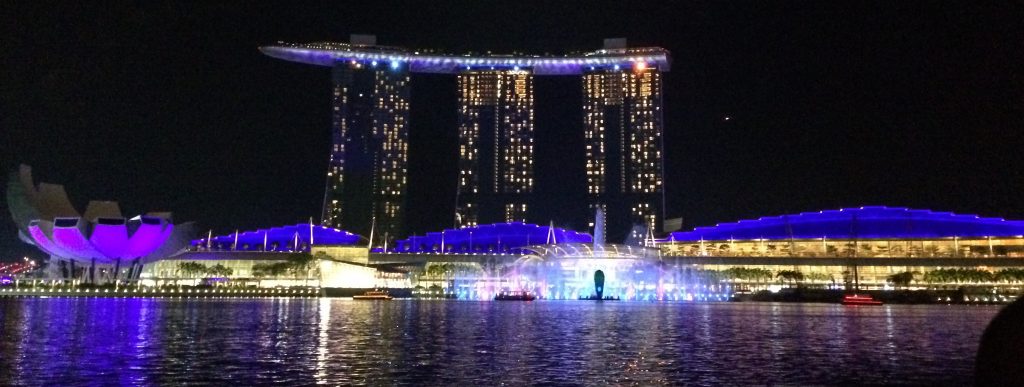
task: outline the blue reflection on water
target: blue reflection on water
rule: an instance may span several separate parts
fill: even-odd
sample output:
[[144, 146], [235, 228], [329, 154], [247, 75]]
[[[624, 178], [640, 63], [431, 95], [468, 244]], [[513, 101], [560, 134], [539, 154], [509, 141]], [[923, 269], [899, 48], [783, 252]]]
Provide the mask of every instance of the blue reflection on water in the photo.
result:
[[970, 384], [973, 359], [982, 330], [999, 308], [980, 306], [917, 306], [847, 307], [826, 304], [585, 302], [577, 301], [509, 302], [419, 301], [364, 302], [336, 299], [308, 300], [267, 299], [260, 300], [58, 299], [0, 299], [0, 380], [14, 384], [79, 385], [112, 384], [174, 384], [191, 383], [282, 384], [490, 385], [499, 384], [619, 385], [824, 384]]

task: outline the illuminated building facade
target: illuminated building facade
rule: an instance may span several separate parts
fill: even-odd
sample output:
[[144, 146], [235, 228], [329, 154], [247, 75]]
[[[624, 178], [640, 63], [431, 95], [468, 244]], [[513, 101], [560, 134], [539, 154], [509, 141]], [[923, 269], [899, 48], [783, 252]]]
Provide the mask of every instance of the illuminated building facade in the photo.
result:
[[[234, 270], [231, 279], [259, 286], [392, 287], [438, 287], [463, 299], [491, 299], [499, 291], [524, 288], [550, 299], [575, 299], [593, 294], [593, 274], [599, 269], [607, 276], [605, 294], [632, 300], [727, 300], [731, 294], [798, 286], [821, 289], [891, 289], [893, 275], [912, 273], [914, 282], [901, 286], [922, 289], [954, 289], [965, 286], [994, 287], [1017, 294], [1021, 290], [1024, 261], [1024, 221], [890, 207], [861, 207], [759, 218], [672, 233], [653, 247], [606, 243], [586, 233], [548, 226], [511, 222], [453, 228], [395, 240], [385, 246], [367, 248], [358, 235], [317, 225], [301, 224], [215, 236], [192, 241], [191, 247], [146, 266], [142, 279], [144, 283], [176, 283], [183, 279], [176, 269], [181, 262], [198, 262], [208, 267], [220, 264]], [[277, 276], [259, 273], [260, 266], [282, 263], [294, 252], [326, 253], [304, 279], [290, 273]], [[797, 274], [787, 281], [780, 276]]]
[[456, 75], [459, 100], [458, 110], [459, 162], [454, 223], [460, 227], [497, 222], [520, 222], [530, 220], [530, 196], [534, 188], [534, 119], [533, 76], [582, 76], [584, 91], [583, 109], [586, 143], [588, 205], [606, 210], [610, 240], [622, 240], [638, 224], [653, 230], [663, 219], [662, 146], [662, 74], [670, 69], [669, 51], [657, 47], [627, 48], [624, 39], [607, 39], [602, 50], [562, 55], [535, 55], [451, 54], [376, 45], [375, 37], [354, 38], [352, 43], [325, 42], [302, 44], [280, 43], [259, 48], [268, 56], [290, 61], [334, 68], [334, 142], [324, 204], [323, 225], [346, 228], [364, 236], [375, 223], [374, 244], [380, 247], [382, 235], [404, 236], [401, 226], [405, 190], [408, 108], [408, 72]]
[[682, 265], [696, 265], [700, 268], [719, 271], [734, 268], [757, 269], [777, 269], [781, 267], [801, 272], [810, 281], [842, 283], [856, 273], [861, 284], [885, 285], [889, 276], [905, 272], [915, 273], [921, 285], [936, 283], [929, 273], [941, 269], [964, 268], [994, 273], [1006, 268], [1018, 268], [1024, 265], [1024, 221], [1018, 221], [899, 207], [867, 206], [760, 218], [697, 228], [690, 231], [674, 232], [658, 244], [666, 260]]
[[459, 102], [459, 171], [457, 186], [456, 225], [461, 226], [474, 226], [481, 222], [525, 222], [534, 181], [533, 168], [533, 78], [528, 70], [468, 70], [457, 75]]
[[152, 212], [125, 217], [116, 201], [90, 201], [83, 212], [73, 206], [63, 186], [49, 183], [35, 183], [29, 166], [21, 165], [16, 173], [12, 173], [7, 188], [7, 202], [21, 240], [36, 247], [50, 257], [45, 277], [49, 279], [98, 284], [120, 281], [137, 281], [144, 266], [174, 254], [188, 244], [188, 238], [194, 233], [192, 223], [172, 224], [170, 212]]
[[583, 113], [586, 165], [587, 193], [591, 210], [602, 209], [612, 221], [606, 228], [610, 239], [623, 239], [634, 224], [641, 224], [654, 231], [664, 218], [663, 203], [663, 155], [662, 86], [661, 71], [642, 62], [637, 62], [626, 68], [600, 69], [584, 73], [582, 77], [583, 93]]
[[398, 62], [373, 62], [369, 63], [343, 62], [334, 65], [332, 72], [332, 145], [323, 206], [322, 225], [349, 229], [361, 235], [376, 235], [377, 240], [394, 239], [402, 234], [407, 178], [408, 128], [410, 80], [408, 71]]

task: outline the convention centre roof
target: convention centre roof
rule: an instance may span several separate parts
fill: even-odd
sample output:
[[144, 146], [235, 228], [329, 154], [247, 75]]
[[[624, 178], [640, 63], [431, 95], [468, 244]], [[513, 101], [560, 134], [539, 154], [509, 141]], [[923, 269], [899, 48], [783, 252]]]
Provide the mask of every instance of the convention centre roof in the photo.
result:
[[1024, 221], [1012, 221], [1004, 219], [898, 207], [867, 206], [769, 217], [719, 224], [712, 227], [698, 227], [690, 231], [672, 233], [663, 242], [673, 241], [779, 239], [808, 239], [819, 238], [842, 239], [906, 239], [968, 237], [1015, 237], [1024, 235]]

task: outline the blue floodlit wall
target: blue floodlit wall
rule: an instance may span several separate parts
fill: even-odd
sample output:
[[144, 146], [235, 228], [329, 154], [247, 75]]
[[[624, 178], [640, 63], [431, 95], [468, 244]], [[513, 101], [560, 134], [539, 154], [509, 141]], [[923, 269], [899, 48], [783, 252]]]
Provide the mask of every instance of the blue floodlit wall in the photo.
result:
[[[302, 251], [310, 251], [310, 230], [312, 226], [312, 242], [316, 245], [355, 245], [359, 243], [360, 236], [342, 230], [316, 225], [298, 224], [293, 225], [248, 231], [238, 233], [236, 243], [236, 234], [213, 236], [209, 242], [205, 239], [192, 240], [191, 244], [194, 249], [204, 250], [209, 246], [209, 250], [233, 251], [272, 251], [279, 252]], [[266, 247], [264, 250], [264, 242], [266, 242]]]
[[[389, 246], [388, 251], [403, 253], [441, 252], [442, 239], [445, 253], [499, 253], [520, 254], [524, 253], [521, 247], [548, 243], [548, 239], [550, 227], [516, 222], [512, 223], [500, 223], [455, 229], [447, 229], [442, 232], [436, 232], [428, 233], [424, 236], [414, 236], [404, 240], [398, 240], [393, 248]], [[556, 243], [592, 243], [591, 235], [555, 227], [554, 234]]]
[[663, 241], [740, 240], [765, 239], [769, 240], [826, 238], [837, 239], [898, 239], [964, 237], [1007, 237], [1024, 235], [1024, 221], [1009, 221], [999, 218], [992, 218], [898, 207], [868, 206], [771, 217], [720, 224], [713, 227], [699, 227], [687, 232], [675, 232]]

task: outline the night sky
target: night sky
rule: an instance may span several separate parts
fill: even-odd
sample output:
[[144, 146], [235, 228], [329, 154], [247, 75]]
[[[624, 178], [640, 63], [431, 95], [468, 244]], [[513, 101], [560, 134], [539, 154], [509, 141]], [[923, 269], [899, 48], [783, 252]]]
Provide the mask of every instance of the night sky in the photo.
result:
[[[667, 3], [641, 2], [416, 2], [257, 6], [131, 2], [45, 5], [34, 0], [0, 5], [0, 167], [7, 173], [23, 162], [33, 166], [38, 180], [64, 184], [79, 209], [90, 199], [119, 200], [126, 215], [157, 209], [174, 211], [176, 221], [198, 221], [200, 229], [221, 233], [306, 221], [320, 212], [330, 137], [329, 69], [264, 57], [256, 47], [277, 42], [347, 41], [351, 33], [377, 34], [379, 44], [450, 51], [557, 53], [598, 49], [606, 37], [628, 37], [631, 46], [657, 45], [673, 53], [672, 71], [664, 76], [668, 216], [684, 218], [684, 228], [753, 217], [872, 204], [933, 209], [1024, 219], [1024, 134], [1024, 8], [1019, 3], [931, 2], [755, 2]], [[408, 226], [418, 233], [450, 227], [456, 169], [455, 82], [452, 76], [413, 75]], [[537, 193], [551, 199], [545, 212], [557, 223], [572, 227], [563, 211], [582, 195], [583, 163], [580, 81], [575, 77], [535, 78]], [[19, 243], [4, 200], [0, 224], [0, 261], [35, 251]]]

